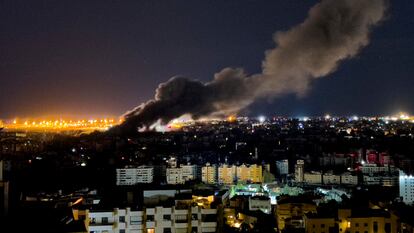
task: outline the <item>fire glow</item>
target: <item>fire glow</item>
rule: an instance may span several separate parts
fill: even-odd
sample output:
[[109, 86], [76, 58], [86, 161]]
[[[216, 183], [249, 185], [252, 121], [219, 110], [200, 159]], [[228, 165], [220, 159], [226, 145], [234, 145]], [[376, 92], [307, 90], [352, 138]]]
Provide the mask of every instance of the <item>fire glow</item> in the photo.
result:
[[100, 131], [104, 131], [118, 124], [122, 123], [122, 119], [119, 120], [103, 118], [104, 119], [74, 120], [65, 120], [61, 119], [57, 120], [53, 119], [33, 120], [23, 120], [15, 119], [10, 121], [6, 121], [1, 125], [7, 130], [30, 131], [69, 131], [73, 130], [92, 131], [96, 130]]

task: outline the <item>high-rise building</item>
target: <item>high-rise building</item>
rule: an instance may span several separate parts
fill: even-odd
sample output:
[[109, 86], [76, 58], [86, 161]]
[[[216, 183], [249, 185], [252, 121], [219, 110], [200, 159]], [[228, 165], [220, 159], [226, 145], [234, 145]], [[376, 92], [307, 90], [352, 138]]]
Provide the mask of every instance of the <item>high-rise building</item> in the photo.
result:
[[250, 165], [243, 164], [239, 166], [233, 165], [223, 164], [218, 167], [215, 165], [211, 165], [208, 163], [202, 167], [202, 180], [204, 183], [208, 183], [212, 184], [216, 183], [223, 184], [233, 184], [238, 181], [248, 182], [259, 183], [263, 182], [263, 166], [254, 164]]
[[295, 165], [295, 181], [298, 182], [303, 182], [304, 180], [304, 160], [297, 160], [297, 163]]
[[402, 201], [407, 204], [413, 204], [414, 202], [414, 176], [410, 174], [410, 175], [407, 174], [400, 170], [399, 177], [399, 187], [400, 197], [402, 197]]
[[322, 177], [324, 185], [325, 184], [340, 184], [341, 180], [341, 176], [340, 175], [336, 175], [331, 173], [324, 173]]
[[289, 164], [287, 159], [282, 160], [276, 161], [276, 169], [277, 175], [281, 176], [282, 175], [288, 175], [289, 171]]
[[355, 210], [349, 209], [339, 209], [336, 214], [333, 212], [320, 214], [318, 213], [313, 213], [305, 215], [304, 218], [305, 228], [303, 232], [365, 232], [388, 233], [397, 233], [399, 228], [398, 217], [388, 211], [380, 209], [368, 209], [360, 208]]
[[304, 173], [304, 182], [306, 182], [308, 184], [322, 184], [322, 174], [321, 172], [317, 172], [313, 171], [314, 172], [310, 172]]
[[385, 166], [383, 165], [387, 165], [391, 163], [391, 158], [389, 154], [384, 152], [382, 153], [380, 153], [379, 157], [379, 161], [380, 165]]
[[182, 180], [183, 178], [184, 182], [192, 180], [196, 180], [198, 178], [197, 175], [197, 165], [194, 165], [189, 164], [185, 165], [180, 165], [182, 176]]
[[181, 168], [177, 167], [171, 167], [166, 169], [166, 180], [168, 184], [182, 184], [186, 182], [183, 180]]
[[208, 162], [206, 165], [202, 167], [202, 182], [209, 184], [213, 184], [217, 183], [218, 174], [218, 169], [216, 165], [210, 165]]
[[375, 175], [379, 173], [398, 173], [398, 169], [394, 166], [393, 165], [385, 166], [379, 166], [376, 164], [364, 164], [364, 165], [360, 167], [363, 174]]
[[236, 168], [238, 168], [234, 165], [233, 165], [230, 166], [226, 164], [222, 164], [218, 169], [218, 183], [221, 184], [233, 184], [236, 179]]
[[181, 165], [178, 167], [171, 167], [166, 169], [166, 175], [167, 183], [170, 184], [182, 184], [186, 182], [186, 181], [195, 180], [197, 177], [197, 165], [194, 165], [188, 164], [186, 165]]
[[341, 176], [341, 184], [348, 185], [357, 185], [358, 183], [358, 177], [355, 175], [350, 174], [352, 173], [346, 172], [348, 173], [343, 173]]
[[154, 172], [154, 168], [150, 166], [146, 166], [144, 165], [134, 168], [126, 168], [116, 169], [116, 184], [119, 185], [134, 185], [140, 183], [151, 183], [153, 182]]
[[189, 208], [167, 207], [158, 206], [154, 208], [146, 208], [142, 210], [133, 210], [130, 208], [120, 209], [116, 208], [111, 211], [74, 209], [73, 212], [75, 220], [84, 219], [87, 232], [100, 232], [117, 233], [121, 232], [138, 233], [151, 233], [180, 232], [202, 233], [207, 232], [217, 232], [217, 209], [207, 209], [196, 206]]
[[260, 166], [255, 164], [247, 166], [244, 164], [241, 165], [236, 168], [236, 173], [237, 181], [241, 181], [259, 183], [263, 181], [262, 169], [262, 166]]

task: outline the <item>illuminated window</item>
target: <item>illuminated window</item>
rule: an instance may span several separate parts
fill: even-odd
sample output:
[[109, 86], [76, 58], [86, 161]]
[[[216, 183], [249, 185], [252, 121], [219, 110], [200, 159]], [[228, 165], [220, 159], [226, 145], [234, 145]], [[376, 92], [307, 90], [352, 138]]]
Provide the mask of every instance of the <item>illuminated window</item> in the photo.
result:
[[147, 228], [147, 233], [155, 233], [155, 229], [153, 228], [149, 228], [148, 230]]

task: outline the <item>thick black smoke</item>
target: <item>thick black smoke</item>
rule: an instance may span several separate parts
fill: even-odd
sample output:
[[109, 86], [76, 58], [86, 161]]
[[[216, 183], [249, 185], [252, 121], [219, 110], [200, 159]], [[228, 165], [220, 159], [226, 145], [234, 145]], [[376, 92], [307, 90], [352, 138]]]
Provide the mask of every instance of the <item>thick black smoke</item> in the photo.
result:
[[188, 114], [195, 118], [205, 116], [233, 114], [247, 107], [258, 98], [265, 97], [273, 97], [284, 94], [293, 93], [304, 95], [314, 79], [323, 77], [335, 71], [341, 61], [354, 57], [360, 50], [369, 43], [369, 36], [371, 29], [383, 19], [387, 6], [386, 0], [323, 0], [310, 9], [308, 18], [302, 23], [285, 32], [277, 32], [274, 37], [276, 48], [266, 51], [266, 55], [262, 65], [262, 73], [249, 76], [241, 69], [226, 68], [216, 74], [212, 82], [204, 83], [183, 77], [173, 77], [168, 81], [159, 85], [154, 99], [140, 105], [124, 115], [125, 121], [118, 129], [136, 131], [138, 127], [147, 127], [160, 120], [164, 123], [168, 123], [172, 119]]

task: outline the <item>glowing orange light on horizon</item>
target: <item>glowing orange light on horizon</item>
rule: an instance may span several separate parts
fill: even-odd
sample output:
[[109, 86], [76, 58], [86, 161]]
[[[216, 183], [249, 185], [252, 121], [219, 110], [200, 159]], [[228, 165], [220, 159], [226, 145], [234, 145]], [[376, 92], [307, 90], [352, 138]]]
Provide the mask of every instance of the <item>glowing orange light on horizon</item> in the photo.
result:
[[61, 119], [58, 120], [52, 119], [51, 120], [47, 119], [29, 120], [30, 118], [24, 121], [20, 122], [18, 122], [17, 118], [6, 124], [0, 121], [1, 125], [6, 128], [17, 130], [31, 130], [54, 131], [75, 130], [88, 131], [92, 131], [97, 130], [102, 131], [107, 130], [117, 124], [114, 119], [103, 118], [97, 119], [83, 120]]
[[231, 115], [227, 117], [227, 121], [230, 122], [235, 122], [237, 119], [235, 115]]
[[173, 129], [181, 129], [184, 125], [180, 123], [172, 123], [168, 125], [168, 128]]

